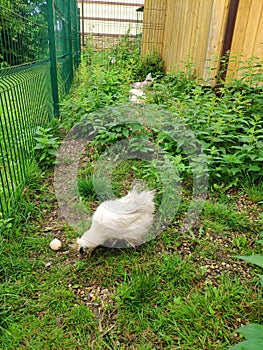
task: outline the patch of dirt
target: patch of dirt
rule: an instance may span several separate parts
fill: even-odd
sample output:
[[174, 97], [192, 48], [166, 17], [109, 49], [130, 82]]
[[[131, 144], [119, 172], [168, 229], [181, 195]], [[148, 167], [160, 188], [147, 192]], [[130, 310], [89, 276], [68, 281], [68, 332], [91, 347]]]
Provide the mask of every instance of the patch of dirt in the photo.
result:
[[207, 234], [206, 239], [211, 240], [216, 247], [211, 256], [212, 257], [203, 256], [202, 251], [202, 247], [198, 242], [194, 242], [190, 239], [183, 239], [180, 245], [176, 250], [184, 259], [188, 258], [196, 264], [198, 268], [202, 270], [203, 278], [205, 282], [212, 282], [213, 285], [218, 286], [220, 277], [224, 274], [228, 274], [230, 278], [240, 277], [243, 281], [251, 278], [251, 268], [241, 260], [235, 258], [234, 254], [235, 248], [233, 248], [233, 239], [230, 237], [216, 235], [217, 237]]
[[69, 284], [68, 287], [69, 289], [74, 291], [75, 294], [78, 298], [78, 302], [87, 306], [93, 313], [97, 319], [99, 327], [99, 331], [103, 337], [107, 333], [114, 327], [115, 323], [115, 309], [112, 313], [108, 314], [109, 305], [114, 303], [113, 292], [107, 288], [103, 288], [98, 285], [89, 285], [88, 281], [84, 281], [81, 285], [75, 284]]
[[242, 194], [241, 196], [240, 194], [236, 200], [236, 208], [238, 212], [243, 212], [247, 214], [249, 218], [250, 221], [254, 222], [258, 222], [260, 219], [260, 213], [262, 213], [263, 211], [258, 204], [250, 200], [247, 194]]

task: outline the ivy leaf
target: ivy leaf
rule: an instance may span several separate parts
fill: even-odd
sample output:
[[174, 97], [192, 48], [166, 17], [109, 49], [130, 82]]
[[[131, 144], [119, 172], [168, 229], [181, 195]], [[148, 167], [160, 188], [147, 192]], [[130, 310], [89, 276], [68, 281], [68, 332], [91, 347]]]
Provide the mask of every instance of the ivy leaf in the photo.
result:
[[253, 255], [249, 256], [238, 256], [238, 258], [243, 260], [249, 263], [254, 264], [263, 268], [263, 255]]
[[233, 347], [230, 348], [230, 350], [262, 350], [263, 348], [263, 325], [257, 324], [250, 324], [252, 325], [248, 325], [240, 327], [236, 332], [237, 332], [243, 335], [248, 340], [239, 343]]
[[246, 338], [249, 339], [253, 338], [253, 340], [262, 340], [263, 342], [263, 325], [254, 323], [256, 324], [254, 324], [246, 325], [239, 328], [236, 332], [240, 333], [241, 334]]
[[258, 275], [262, 288], [263, 288], [263, 275]]
[[262, 350], [263, 348], [263, 341], [259, 340], [247, 340], [242, 342], [241, 342], [234, 346], [229, 349], [230, 350]]

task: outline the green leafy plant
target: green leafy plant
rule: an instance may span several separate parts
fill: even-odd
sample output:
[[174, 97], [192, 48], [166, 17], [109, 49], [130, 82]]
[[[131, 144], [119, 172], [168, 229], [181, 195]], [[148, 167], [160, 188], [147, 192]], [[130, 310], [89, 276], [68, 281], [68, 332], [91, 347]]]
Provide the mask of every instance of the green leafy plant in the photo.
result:
[[[249, 256], [239, 256], [237, 257], [251, 264], [254, 264], [262, 268], [263, 268], [263, 255], [257, 254]], [[263, 275], [259, 275], [260, 281], [263, 288]], [[263, 240], [259, 240], [258, 242], [259, 244], [263, 244]]]
[[[263, 325], [254, 323], [252, 324], [243, 326], [239, 328], [236, 332], [241, 334], [248, 339], [239, 343], [233, 347], [230, 348], [230, 350], [261, 350], [263, 347]], [[262, 268], [263, 268], [263, 255], [257, 254], [249, 256], [239, 256], [237, 257], [251, 264], [254, 264]], [[263, 275], [259, 275], [260, 282], [263, 289]], [[257, 242], [263, 245], [263, 240], [261, 240]]]
[[243, 335], [247, 340], [241, 342], [234, 346], [229, 349], [232, 350], [261, 350], [263, 347], [263, 325], [257, 324], [250, 324], [252, 325], [248, 325], [240, 327], [236, 332], [237, 332]]
[[50, 166], [55, 164], [55, 158], [57, 154], [56, 148], [57, 149], [58, 148], [60, 143], [59, 144], [58, 138], [53, 136], [52, 129], [50, 128], [39, 127], [36, 132], [36, 136], [34, 138], [36, 142], [36, 144], [34, 148], [35, 153], [35, 157], [41, 167], [46, 168], [50, 167]]
[[255, 179], [254, 178], [252, 173], [252, 175], [248, 174], [244, 174], [243, 178], [241, 183], [242, 187], [247, 194], [251, 201], [255, 203], [263, 203], [263, 177], [261, 176]]
[[[207, 87], [203, 88], [196, 79], [186, 79], [186, 76], [178, 73], [172, 73], [167, 75], [154, 84], [152, 91], [149, 91], [147, 98], [149, 102], [165, 105], [171, 112], [174, 111], [176, 116], [190, 127], [198, 139], [203, 144], [205, 154], [209, 157], [210, 179], [217, 185], [221, 183], [224, 187], [227, 183], [232, 186], [237, 185], [245, 171], [255, 181], [259, 181], [262, 175], [263, 146], [262, 121], [262, 108], [263, 104], [262, 93], [260, 89], [249, 86], [243, 81], [239, 82], [239, 87], [226, 84], [219, 95], [213, 88]], [[167, 149], [171, 145], [170, 150], [176, 149], [172, 146], [173, 140], [165, 139]]]
[[143, 81], [147, 75], [147, 74], [151, 73], [152, 74], [154, 78], [160, 78], [164, 76], [164, 62], [160, 54], [156, 52], [152, 52], [154, 53], [149, 53], [143, 56], [142, 57], [140, 61], [138, 63], [133, 72], [133, 78], [138, 81]]
[[149, 133], [142, 124], [138, 123], [129, 123], [117, 124], [113, 123], [108, 125], [103, 130], [102, 129], [90, 144], [97, 147], [95, 148], [100, 152], [104, 151], [106, 147], [112, 146], [115, 142], [126, 139], [130, 139], [131, 145], [132, 143], [134, 147], [134, 151], [140, 149], [140, 144], [136, 149], [135, 138], [138, 142], [138, 139], [141, 140], [148, 138]]
[[86, 200], [94, 200], [96, 196], [96, 194], [93, 183], [93, 179], [91, 178], [86, 178], [80, 177], [78, 181], [78, 188], [80, 196]]

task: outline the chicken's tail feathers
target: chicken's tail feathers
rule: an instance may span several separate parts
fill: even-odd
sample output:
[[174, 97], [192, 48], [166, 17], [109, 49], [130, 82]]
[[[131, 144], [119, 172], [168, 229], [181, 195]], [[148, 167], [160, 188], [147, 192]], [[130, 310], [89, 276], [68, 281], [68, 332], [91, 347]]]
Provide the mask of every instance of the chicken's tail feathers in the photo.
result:
[[133, 181], [131, 189], [128, 193], [124, 198], [131, 203], [133, 203], [134, 207], [137, 211], [140, 208], [145, 208], [147, 207], [149, 211], [151, 209], [153, 212], [155, 207], [154, 202], [154, 197], [156, 193], [156, 191], [154, 190], [150, 190], [147, 185], [143, 180], [138, 180]]
[[152, 75], [151, 77], [151, 73], [150, 73], [146, 76], [145, 81], [148, 82], [152, 82], [153, 80]]
[[130, 193], [134, 194], [137, 193], [145, 192], [150, 193], [154, 196], [156, 194], [156, 190], [150, 190], [145, 181], [138, 179], [137, 179], [133, 181], [132, 184], [131, 188]]
[[137, 192], [139, 193], [143, 191], [149, 191], [149, 189], [145, 181], [144, 181], [140, 179], [135, 179], [132, 183], [131, 187], [131, 191], [129, 192]]

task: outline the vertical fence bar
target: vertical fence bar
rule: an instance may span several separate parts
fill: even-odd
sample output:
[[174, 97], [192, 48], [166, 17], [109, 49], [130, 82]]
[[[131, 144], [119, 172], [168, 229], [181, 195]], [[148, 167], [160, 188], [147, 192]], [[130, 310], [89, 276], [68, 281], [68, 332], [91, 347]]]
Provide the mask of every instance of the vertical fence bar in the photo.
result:
[[77, 8], [77, 29], [76, 36], [77, 36], [75, 40], [76, 40], [76, 49], [77, 53], [76, 68], [79, 66], [80, 62], [81, 45], [81, 40], [80, 23], [80, 8]]
[[48, 6], [48, 16], [49, 40], [50, 62], [50, 67], [51, 83], [52, 87], [53, 105], [54, 116], [59, 116], [59, 95], [58, 88], [57, 67], [56, 49], [55, 34], [54, 13], [54, 0], [48, 0], [47, 4]]
[[[70, 83], [72, 82], [73, 76], [74, 75], [73, 70], [73, 54], [72, 35], [72, 20], [71, 15], [72, 17], [71, 6], [71, 1], [69, 0], [67, 2], [67, 12], [68, 32], [68, 37], [66, 38], [68, 41], [68, 45], [69, 63], [69, 67], [70, 73], [69, 71], [70, 77]], [[73, 20], [74, 22], [74, 19]]]
[[82, 45], [84, 48], [85, 44], [85, 39], [84, 34], [85, 30], [84, 19], [84, 0], [82, 0], [81, 5], [82, 10], [81, 11], [81, 20], [82, 32], [81, 36], [82, 40]]
[[72, 43], [73, 47], [72, 51], [73, 59], [73, 64], [74, 68], [77, 68], [78, 64], [77, 65], [78, 57], [78, 42], [77, 38], [78, 28], [78, 14], [76, 5], [76, 1], [74, 1], [72, 5], [71, 14], [72, 12], [72, 19], [71, 17], [72, 25]]

